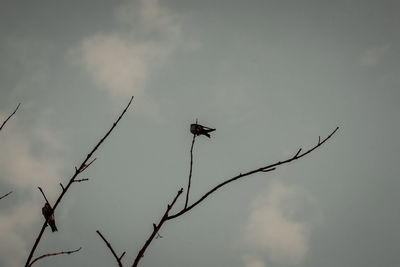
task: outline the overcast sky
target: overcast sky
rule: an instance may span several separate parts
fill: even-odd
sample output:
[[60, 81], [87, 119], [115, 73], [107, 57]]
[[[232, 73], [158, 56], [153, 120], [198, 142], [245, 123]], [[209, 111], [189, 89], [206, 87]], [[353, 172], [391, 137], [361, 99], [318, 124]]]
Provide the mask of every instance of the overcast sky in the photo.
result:
[[339, 126], [339, 132], [319, 149], [302, 159], [269, 173], [258, 174], [232, 184], [217, 192], [186, 215], [164, 225], [160, 233], [165, 238], [154, 240], [145, 254], [140, 266], [327, 267], [381, 266], [400, 267], [400, 209], [400, 172], [399, 167], [400, 137], [400, 5], [398, 1], [316, 0], [288, 1], [191, 1], [177, 0], [107, 1], [22, 1], [2, 0], [0, 6], [0, 123], [21, 103], [21, 107], [0, 133], [0, 196], [12, 190], [12, 194], [0, 201], [0, 265], [14, 267], [24, 263], [43, 222], [41, 211], [44, 201], [37, 187], [42, 186], [52, 204], [60, 193], [60, 181], [65, 185], [81, 161], [112, 124], [131, 96], [135, 96], [133, 105], [111, 136], [96, 153], [97, 160], [81, 177], [91, 180], [72, 186], [55, 212], [58, 232], [53, 233], [47, 228], [35, 255], [83, 247], [79, 253], [43, 259], [37, 266], [116, 266], [115, 260], [95, 231], [99, 228], [120, 254], [125, 250], [124, 264], [130, 265], [179, 187], [186, 187], [189, 170], [191, 136], [188, 125], [198, 119], [200, 123], [217, 129], [210, 138], [198, 137], [195, 146], [191, 201], [195, 200], [216, 184], [239, 173], [290, 157], [301, 147], [306, 150]]

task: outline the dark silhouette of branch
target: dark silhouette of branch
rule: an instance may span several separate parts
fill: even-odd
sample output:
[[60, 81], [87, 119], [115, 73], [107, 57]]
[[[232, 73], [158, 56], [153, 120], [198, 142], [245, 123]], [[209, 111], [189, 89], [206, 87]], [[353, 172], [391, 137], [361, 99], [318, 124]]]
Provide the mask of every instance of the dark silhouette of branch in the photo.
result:
[[171, 203], [167, 205], [167, 208], [163, 216], [160, 220], [158, 224], [156, 225], [153, 224], [153, 228], [154, 228], [152, 233], [142, 248], [139, 252], [133, 263], [132, 267], [136, 267], [141, 259], [144, 255], [144, 253], [164, 223], [167, 220], [169, 212], [176, 202], [176, 201], [182, 193], [183, 192], [183, 188], [181, 188]]
[[[66, 187], [62, 186], [63, 190], [56, 201], [53, 207], [53, 212], [54, 212], [62, 199], [69, 188], [75, 181], [76, 177], [86, 169], [94, 160], [89, 162], [93, 154], [105, 140], [110, 134], [119, 122], [126, 112], [131, 103], [133, 99], [133, 95], [129, 102], [118, 118], [113, 124], [109, 130], [103, 137], [95, 146], [86, 157], [81, 164], [79, 168], [75, 168], [75, 172], [69, 181]], [[47, 225], [47, 220], [45, 220], [33, 246], [28, 257], [26, 262], [25, 267], [28, 267], [39, 242]]]
[[[193, 160], [193, 150], [196, 136], [194, 133], [193, 136], [190, 152], [191, 157], [190, 160], [190, 168], [188, 180], [188, 185], [186, 193], [185, 208], [187, 207], [189, 199], [189, 195], [191, 183], [192, 172]], [[197, 119], [196, 122], [197, 124]]]
[[2, 124], [0, 127], [0, 132], [4, 126], [7, 122], [16, 112], [20, 106], [21, 103], [19, 103], [15, 109], [9, 116]]
[[0, 197], [0, 200], [6, 197], [12, 193], [14, 191], [11, 191], [6, 194]]
[[[153, 231], [136, 257], [132, 267], [136, 267], [143, 256], [146, 250], [155, 237], [162, 237], [158, 233], [162, 226], [166, 221], [174, 219], [184, 214], [189, 211], [202, 202], [210, 195], [222, 187], [232, 182], [259, 172], [270, 172], [275, 170], [278, 166], [286, 164], [301, 158], [312, 152], [323, 144], [335, 134], [339, 128], [338, 126], [336, 129], [329, 134], [326, 138], [321, 141], [321, 137], [318, 138], [318, 143], [305, 152], [301, 153], [302, 147], [291, 157], [283, 161], [279, 161], [275, 163], [262, 167], [249, 171], [245, 173], [241, 173], [233, 178], [228, 179], [221, 183], [217, 185], [207, 192], [195, 202], [191, 205], [187, 206], [189, 196], [189, 192], [187, 192], [186, 198], [185, 205], [180, 211], [173, 215], [169, 215], [169, 212], [173, 206], [180, 195], [182, 194], [183, 190], [182, 188], [179, 190], [172, 203], [167, 206], [167, 209], [157, 225], [153, 223]], [[192, 169], [192, 162], [193, 155], [192, 153], [195, 139], [193, 138], [191, 150], [191, 161], [189, 177], [188, 190], [190, 190], [190, 184]], [[113, 253], [115, 258], [116, 258], [118, 263], [118, 258], [115, 253]]]
[[90, 179], [88, 178], [85, 178], [81, 179], [75, 179], [73, 182], [77, 183], [75, 182], [82, 182], [87, 181]]
[[47, 204], [48, 203], [50, 206], [51, 208], [51, 206], [48, 200], [43, 191], [41, 187], [38, 187], [38, 188], [42, 194]]
[[54, 253], [44, 254], [43, 255], [36, 258], [29, 264], [29, 267], [33, 265], [33, 264], [39, 260], [47, 257], [60, 255], [65, 254], [71, 254], [77, 252], [81, 250], [81, 246], [80, 248], [75, 250], [69, 251], [63, 251]]
[[97, 234], [101, 237], [108, 247], [112, 253], [115, 258], [117, 262], [120, 267], [123, 267], [121, 260], [122, 258], [125, 254], [125, 253], [124, 251], [120, 257], [118, 257], [116, 253], [109, 242], [108, 242], [99, 230], [96, 230]]
[[168, 216], [167, 220], [170, 220], [180, 216], [189, 211], [193, 208], [199, 204], [204, 200], [211, 194], [220, 188], [234, 181], [247, 176], [260, 172], [269, 172], [275, 170], [277, 166], [283, 165], [293, 161], [301, 158], [310, 153], [323, 144], [334, 135], [339, 128], [338, 127], [322, 141], [319, 139], [317, 144], [305, 152], [300, 154], [301, 149], [292, 157], [283, 161], [279, 161], [275, 163], [256, 169], [250, 171], [242, 174], [242, 173], [217, 185], [206, 193], [198, 200], [189, 206], [183, 209], [174, 215]]

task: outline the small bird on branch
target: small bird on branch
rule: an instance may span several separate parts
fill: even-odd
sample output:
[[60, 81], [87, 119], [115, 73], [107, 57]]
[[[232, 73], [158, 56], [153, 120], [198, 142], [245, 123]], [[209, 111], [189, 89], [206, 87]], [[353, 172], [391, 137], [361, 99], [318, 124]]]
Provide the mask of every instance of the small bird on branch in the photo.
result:
[[191, 124], [190, 129], [191, 133], [198, 136], [200, 135], [204, 135], [210, 138], [210, 134], [208, 133], [215, 131], [216, 129], [211, 128], [204, 126], [201, 125], [196, 122], [195, 124]]
[[46, 220], [48, 220], [48, 224], [49, 224], [52, 230], [52, 232], [58, 231], [58, 230], [55, 224], [55, 220], [53, 211], [49, 203], [46, 203], [42, 209], [42, 213]]

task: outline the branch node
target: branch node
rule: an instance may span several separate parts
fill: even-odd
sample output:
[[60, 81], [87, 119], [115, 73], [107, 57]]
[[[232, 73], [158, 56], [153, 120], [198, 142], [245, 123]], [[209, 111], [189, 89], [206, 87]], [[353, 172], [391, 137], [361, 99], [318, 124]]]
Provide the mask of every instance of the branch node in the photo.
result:
[[296, 158], [300, 153], [302, 149], [303, 148], [300, 148], [293, 158]]

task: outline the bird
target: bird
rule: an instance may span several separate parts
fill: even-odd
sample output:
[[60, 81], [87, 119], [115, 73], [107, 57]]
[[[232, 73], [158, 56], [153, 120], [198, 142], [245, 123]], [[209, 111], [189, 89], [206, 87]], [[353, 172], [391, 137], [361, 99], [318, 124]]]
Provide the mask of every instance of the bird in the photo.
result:
[[210, 138], [210, 134], [208, 133], [215, 131], [216, 129], [211, 128], [204, 126], [201, 125], [196, 122], [195, 124], [191, 124], [190, 129], [191, 133], [197, 136], [202, 135], [204, 135]]
[[52, 230], [52, 232], [58, 231], [58, 230], [55, 224], [55, 220], [53, 211], [49, 203], [46, 203], [42, 209], [42, 213], [46, 220], [48, 220], [48, 224], [49, 224]]

